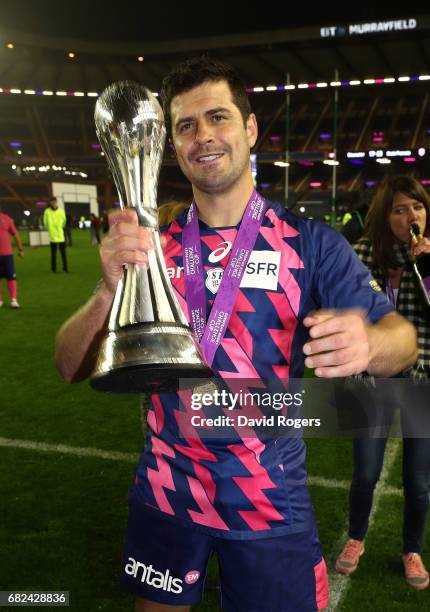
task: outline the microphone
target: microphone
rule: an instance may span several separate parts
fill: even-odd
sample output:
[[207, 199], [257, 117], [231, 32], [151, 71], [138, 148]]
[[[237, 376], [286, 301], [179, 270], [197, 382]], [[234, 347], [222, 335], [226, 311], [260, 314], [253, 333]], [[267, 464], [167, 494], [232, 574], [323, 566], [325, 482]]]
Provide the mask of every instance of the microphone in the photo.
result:
[[[424, 306], [427, 311], [430, 307], [430, 253], [420, 253], [415, 259], [412, 265], [412, 270], [415, 282], [419, 289], [424, 303]], [[410, 227], [411, 241], [413, 245], [417, 244], [424, 238], [417, 223], [412, 223]]]
[[413, 243], [416, 244], [423, 239], [423, 234], [422, 236], [421, 231], [418, 224], [416, 223], [412, 223], [410, 227], [410, 232], [412, 239]]

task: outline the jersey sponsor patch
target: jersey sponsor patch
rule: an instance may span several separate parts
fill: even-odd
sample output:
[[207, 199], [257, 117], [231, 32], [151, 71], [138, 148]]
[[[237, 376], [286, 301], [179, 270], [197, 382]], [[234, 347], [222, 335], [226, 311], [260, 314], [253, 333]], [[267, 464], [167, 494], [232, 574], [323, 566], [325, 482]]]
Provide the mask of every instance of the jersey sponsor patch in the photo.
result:
[[[168, 569], [164, 572], [158, 571], [153, 568], [152, 564], [148, 565], [142, 562], [137, 561], [133, 557], [129, 557], [128, 562], [125, 566], [125, 573], [154, 588], [177, 594], [182, 593], [182, 585], [183, 581], [181, 579], [173, 577]], [[194, 581], [198, 580], [199, 572]]]
[[[277, 289], [280, 267], [281, 253], [274, 251], [253, 251], [250, 256], [240, 287], [243, 288], [257, 288], [276, 291]], [[216, 294], [220, 286], [224, 270], [225, 269], [221, 268], [211, 268], [206, 271], [205, 285], [210, 290], [212, 294]], [[167, 268], [168, 278], [175, 279], [179, 279], [183, 274], [183, 267]], [[216, 252], [214, 250], [211, 255]], [[222, 256], [225, 257], [225, 252]]]
[[382, 290], [382, 289], [376, 280], [375, 281], [374, 279], [369, 281], [369, 284], [374, 291], [377, 292], [381, 292]]
[[215, 295], [217, 292], [220, 286], [224, 271], [223, 268], [217, 268], [213, 269], [208, 269], [205, 282], [206, 287]]
[[241, 284], [242, 288], [257, 288], [269, 290], [277, 290], [280, 266], [281, 253], [276, 251], [253, 251], [250, 256]]
[[[250, 256], [245, 272], [240, 285], [241, 288], [256, 288], [268, 290], [276, 290], [278, 284], [280, 260], [281, 253], [272, 251], [253, 251]], [[205, 283], [207, 288], [215, 295], [218, 291], [224, 272], [223, 268], [215, 268], [207, 270]]]

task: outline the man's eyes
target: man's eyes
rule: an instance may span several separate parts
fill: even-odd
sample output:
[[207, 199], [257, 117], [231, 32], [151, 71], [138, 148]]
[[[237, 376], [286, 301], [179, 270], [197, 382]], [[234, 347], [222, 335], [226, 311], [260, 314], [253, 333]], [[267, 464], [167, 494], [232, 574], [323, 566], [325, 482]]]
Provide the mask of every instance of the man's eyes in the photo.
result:
[[[177, 132], [181, 134], [185, 133], [190, 130], [194, 128], [194, 122], [190, 121], [188, 122], [184, 122], [180, 124], [177, 128]], [[227, 117], [227, 116], [223, 114], [217, 113], [210, 116], [210, 120], [214, 123], [221, 123], [228, 118]]]
[[180, 124], [177, 130], [179, 133], [183, 133], [190, 129], [192, 125], [192, 123], [191, 122], [188, 122]]

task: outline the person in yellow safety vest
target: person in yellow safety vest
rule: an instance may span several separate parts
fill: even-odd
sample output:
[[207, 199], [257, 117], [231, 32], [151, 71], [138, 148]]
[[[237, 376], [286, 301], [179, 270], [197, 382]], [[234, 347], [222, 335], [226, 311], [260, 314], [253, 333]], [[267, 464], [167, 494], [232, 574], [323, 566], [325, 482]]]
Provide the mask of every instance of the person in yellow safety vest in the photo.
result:
[[68, 272], [65, 237], [64, 232], [64, 228], [66, 224], [66, 218], [65, 211], [59, 208], [57, 198], [55, 196], [49, 200], [49, 206], [45, 209], [43, 217], [43, 223], [48, 232], [49, 236], [51, 252], [51, 270], [55, 273], [57, 269], [57, 265], [56, 261], [57, 255], [57, 247], [60, 251], [64, 272]]
[[346, 212], [343, 217], [342, 220], [342, 224], [343, 226], [347, 224], [352, 218], [352, 214], [350, 212]]

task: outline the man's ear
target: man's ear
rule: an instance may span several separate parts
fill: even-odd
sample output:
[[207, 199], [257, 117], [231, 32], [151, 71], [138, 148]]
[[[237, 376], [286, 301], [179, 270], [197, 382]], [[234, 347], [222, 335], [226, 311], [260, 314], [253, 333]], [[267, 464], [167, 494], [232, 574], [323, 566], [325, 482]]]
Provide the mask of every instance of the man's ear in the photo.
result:
[[170, 144], [174, 154], [177, 159], [177, 156], [175, 146], [173, 142], [173, 140], [174, 139], [170, 138], [168, 140], [169, 145]]
[[256, 117], [254, 113], [250, 113], [246, 123], [246, 128], [250, 149], [254, 146], [257, 140], [258, 134], [258, 127]]

